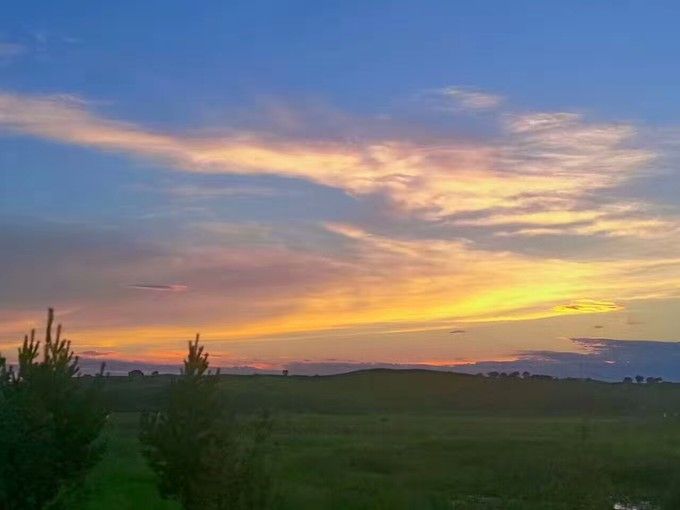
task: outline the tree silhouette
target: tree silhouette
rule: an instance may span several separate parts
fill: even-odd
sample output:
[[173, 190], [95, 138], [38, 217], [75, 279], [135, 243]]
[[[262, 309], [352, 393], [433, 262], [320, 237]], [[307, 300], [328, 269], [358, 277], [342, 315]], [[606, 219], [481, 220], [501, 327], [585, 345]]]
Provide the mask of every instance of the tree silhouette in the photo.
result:
[[218, 391], [219, 371], [210, 375], [208, 357], [197, 336], [188, 346], [188, 352], [180, 377], [170, 385], [167, 405], [159, 412], [142, 414], [140, 438], [144, 447], [144, 454], [158, 478], [159, 490], [164, 497], [176, 499], [187, 510], [257, 509], [267, 507], [269, 495], [269, 480], [265, 469], [262, 448], [269, 433], [270, 422], [266, 417], [256, 422], [250, 430], [239, 428], [232, 418], [225, 416]]
[[57, 498], [60, 491], [76, 484], [101, 455], [101, 446], [96, 441], [105, 422], [107, 414], [101, 400], [99, 380], [79, 380], [78, 358], [74, 356], [70, 341], [61, 338], [61, 324], [53, 335], [54, 312], [49, 308], [45, 336], [42, 346], [42, 360], [39, 361], [41, 342], [36, 340], [35, 330], [25, 336], [18, 353], [18, 370], [8, 367], [5, 358], [0, 358], [0, 479], [0, 509], [39, 509]]

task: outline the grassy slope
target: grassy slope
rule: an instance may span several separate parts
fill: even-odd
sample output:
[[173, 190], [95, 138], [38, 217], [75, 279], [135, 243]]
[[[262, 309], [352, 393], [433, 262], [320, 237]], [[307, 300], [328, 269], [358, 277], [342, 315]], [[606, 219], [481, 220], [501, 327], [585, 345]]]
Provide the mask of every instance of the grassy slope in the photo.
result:
[[[306, 377], [224, 376], [225, 405], [241, 413], [265, 407], [274, 410], [275, 430], [271, 445], [272, 468], [280, 496], [279, 507], [287, 509], [421, 508], [558, 510], [611, 508], [611, 499], [660, 501], [680, 475], [680, 421], [670, 416], [680, 408], [680, 385], [637, 386], [571, 381], [490, 380], [473, 376], [420, 372], [373, 371], [336, 377]], [[115, 377], [107, 381], [107, 392], [115, 409], [126, 412], [114, 414], [109, 427], [109, 451], [87, 481], [85, 509], [166, 509], [177, 508], [157, 497], [151, 473], [138, 453], [137, 432], [138, 414], [134, 410], [157, 407], [170, 378], [150, 377], [135, 381]]]

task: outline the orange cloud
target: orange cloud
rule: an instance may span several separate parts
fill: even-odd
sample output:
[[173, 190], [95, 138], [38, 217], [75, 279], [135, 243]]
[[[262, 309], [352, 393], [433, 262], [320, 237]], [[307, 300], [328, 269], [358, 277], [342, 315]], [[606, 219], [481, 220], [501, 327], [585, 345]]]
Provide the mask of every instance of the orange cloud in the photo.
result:
[[[237, 309], [228, 295], [234, 291], [227, 286], [183, 296], [181, 312], [195, 318], [191, 323], [185, 315], [179, 323], [167, 316], [167, 322], [80, 327], [76, 329], [77, 336], [88, 342], [87, 348], [101, 348], [181, 344], [199, 325], [205, 339], [231, 341], [279, 336], [283, 338], [300, 333], [371, 327], [374, 335], [432, 329], [450, 330], [449, 324], [534, 320], [562, 315], [618, 312], [630, 301], [674, 296], [680, 282], [680, 259], [646, 259], [583, 261], [539, 258], [506, 252], [489, 252], [477, 249], [464, 241], [395, 239], [376, 235], [350, 225], [332, 224], [326, 228], [346, 243], [342, 256], [327, 255], [324, 263], [333, 270], [313, 286], [291, 284], [276, 290], [263, 278], [263, 289]], [[127, 317], [141, 309], [147, 316], [149, 303], [134, 301], [119, 304], [119, 317]], [[251, 251], [248, 260], [255, 270], [262, 265], [266, 252]], [[224, 309], [221, 314], [207, 315], [197, 322], [193, 310]], [[308, 269], [313, 269], [314, 258], [299, 254]]]

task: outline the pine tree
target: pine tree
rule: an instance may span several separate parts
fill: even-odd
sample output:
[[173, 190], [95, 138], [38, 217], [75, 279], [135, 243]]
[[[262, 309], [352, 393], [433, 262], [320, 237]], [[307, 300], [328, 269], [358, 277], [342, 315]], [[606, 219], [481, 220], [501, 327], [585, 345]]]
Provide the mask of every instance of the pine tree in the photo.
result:
[[97, 442], [107, 414], [101, 400], [101, 391], [98, 381], [87, 383], [78, 379], [78, 359], [72, 351], [70, 341], [61, 338], [61, 325], [57, 326], [55, 336], [53, 332], [54, 312], [49, 308], [45, 337], [42, 347], [42, 360], [39, 360], [41, 342], [36, 340], [35, 330], [25, 336], [18, 353], [18, 370], [8, 367], [5, 358], [0, 358], [0, 478], [0, 509], [33, 510], [42, 508], [54, 501], [62, 490], [76, 484], [101, 455], [101, 446]]
[[264, 464], [262, 448], [269, 433], [270, 422], [266, 417], [256, 422], [250, 431], [240, 428], [224, 412], [218, 389], [219, 371], [210, 374], [207, 356], [197, 334], [195, 340], [189, 343], [188, 355], [179, 378], [171, 384], [166, 406], [158, 413], [143, 413], [140, 436], [146, 458], [157, 476], [160, 493], [165, 497], [178, 500], [185, 510], [257, 509], [266, 507], [269, 501], [269, 481]]

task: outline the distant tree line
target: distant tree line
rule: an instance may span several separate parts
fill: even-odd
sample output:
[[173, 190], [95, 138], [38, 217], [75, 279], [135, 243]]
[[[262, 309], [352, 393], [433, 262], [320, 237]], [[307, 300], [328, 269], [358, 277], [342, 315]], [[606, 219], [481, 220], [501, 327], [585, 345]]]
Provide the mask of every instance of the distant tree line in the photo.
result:
[[524, 379], [537, 379], [548, 380], [555, 379], [551, 376], [542, 374], [531, 374], [527, 371], [520, 373], [519, 371], [507, 372], [489, 371], [486, 376], [493, 379], [499, 379], [497, 378], [506, 379], [504, 378], [517, 379], [521, 378]]
[[633, 378], [628, 376], [623, 379], [623, 382], [629, 384], [633, 383], [633, 379], [637, 384], [644, 384], [642, 383], [651, 384], [657, 384], [663, 382], [663, 378], [659, 377], [645, 377], [641, 375], [637, 375]]
[[[520, 374], [520, 371], [506, 372], [491, 371], [485, 374], [481, 373], [479, 375], [494, 379], [503, 379], [507, 378], [514, 379], [520, 379], [548, 380], [559, 379], [556, 377], [543, 374], [532, 374], [526, 370]], [[633, 381], [638, 384], [657, 384], [663, 382], [663, 378], [659, 377], [645, 377], [641, 375], [636, 375], [634, 378], [630, 377], [625, 377], [623, 380], [624, 383], [633, 383]], [[566, 380], [574, 380], [580, 378], [567, 377]], [[586, 378], [586, 380], [591, 380], [591, 378]]]

